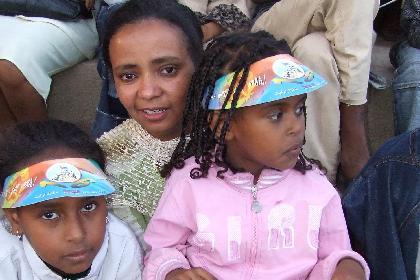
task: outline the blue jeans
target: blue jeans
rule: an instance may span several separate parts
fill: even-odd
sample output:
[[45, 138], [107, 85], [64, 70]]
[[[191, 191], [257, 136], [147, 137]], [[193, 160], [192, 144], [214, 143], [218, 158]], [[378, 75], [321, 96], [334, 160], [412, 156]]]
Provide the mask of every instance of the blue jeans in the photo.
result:
[[419, 246], [420, 200], [420, 128], [416, 130], [402, 134], [390, 140], [381, 147], [350, 185], [342, 201], [346, 219], [353, 245], [358, 245], [367, 261], [371, 270], [371, 279], [389, 280], [412, 280], [416, 279], [416, 263]]
[[105, 28], [110, 14], [118, 8], [120, 4], [109, 6], [103, 2], [102, 2], [96, 15], [96, 21], [100, 44], [100, 48], [98, 52], [98, 60], [97, 69], [102, 81], [102, 85], [99, 104], [96, 110], [96, 114], [92, 129], [92, 135], [96, 138], [100, 137], [105, 132], [110, 130], [121, 123], [128, 118], [128, 114], [126, 110], [120, 102], [117, 96], [114, 83], [111, 69], [107, 65], [104, 59], [103, 51], [102, 49], [103, 37], [105, 33]]
[[409, 45], [407, 41], [403, 41], [394, 47], [390, 55], [393, 63], [396, 68], [394, 80], [392, 86], [394, 94], [394, 108], [395, 130], [396, 135], [412, 130], [420, 126], [420, 49], [414, 48]]

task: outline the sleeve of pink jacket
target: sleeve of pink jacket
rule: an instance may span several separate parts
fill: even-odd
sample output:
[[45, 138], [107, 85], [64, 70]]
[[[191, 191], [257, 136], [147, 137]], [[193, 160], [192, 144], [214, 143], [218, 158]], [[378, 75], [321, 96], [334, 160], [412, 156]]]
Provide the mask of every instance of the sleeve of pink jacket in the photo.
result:
[[339, 261], [345, 258], [350, 258], [355, 260], [363, 266], [365, 273], [366, 280], [369, 280], [370, 271], [367, 264], [362, 256], [352, 250], [351, 247], [346, 224], [339, 195], [335, 194], [324, 209], [322, 215], [319, 235], [318, 252], [318, 262], [314, 267], [308, 279], [331, 279], [337, 265]]
[[150, 279], [160, 279], [164, 280], [167, 274], [174, 269], [181, 268], [189, 269], [190, 265], [188, 261], [185, 257], [186, 241], [191, 231], [190, 226], [182, 212], [186, 210], [186, 205], [181, 201], [189, 201], [184, 198], [182, 200], [181, 197], [187, 195], [182, 185], [176, 183], [170, 178], [167, 182], [158, 206], [153, 216], [148, 225], [144, 235], [144, 240], [147, 246], [147, 253], [144, 260], [144, 264], [143, 279], [147, 280]]

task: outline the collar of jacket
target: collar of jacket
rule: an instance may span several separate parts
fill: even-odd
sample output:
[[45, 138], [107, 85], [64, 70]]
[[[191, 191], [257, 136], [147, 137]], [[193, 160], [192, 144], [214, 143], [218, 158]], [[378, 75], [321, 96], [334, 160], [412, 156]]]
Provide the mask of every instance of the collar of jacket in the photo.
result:
[[[263, 169], [260, 175], [256, 185], [258, 189], [263, 189], [274, 185], [285, 179], [290, 172], [290, 169], [282, 171], [273, 169]], [[254, 185], [253, 181], [254, 177], [251, 173], [245, 172], [240, 172], [233, 174], [230, 170], [224, 174], [224, 180], [230, 185], [241, 189], [250, 190]]]

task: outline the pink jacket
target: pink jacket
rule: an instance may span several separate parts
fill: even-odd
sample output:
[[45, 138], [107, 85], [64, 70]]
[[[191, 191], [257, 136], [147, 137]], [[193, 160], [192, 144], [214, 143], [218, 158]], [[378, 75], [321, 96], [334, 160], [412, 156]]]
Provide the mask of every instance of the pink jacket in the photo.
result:
[[202, 267], [218, 279], [330, 279], [338, 261], [345, 257], [354, 258], [364, 266], [367, 280], [370, 274], [366, 263], [361, 256], [352, 251], [339, 196], [336, 191], [319, 170], [309, 171], [304, 175], [294, 170], [282, 171], [264, 170], [259, 178], [257, 198], [262, 207], [261, 212], [255, 213], [251, 208], [253, 197], [250, 190], [253, 185], [253, 176], [248, 173], [226, 173], [223, 180], [216, 177], [216, 169], [212, 167], [207, 178], [197, 179], [190, 179], [190, 170], [197, 165], [190, 158], [183, 169], [173, 171], [166, 184], [165, 190], [144, 235], [149, 251], [145, 258], [144, 279], [164, 279], [168, 272], [178, 268]]

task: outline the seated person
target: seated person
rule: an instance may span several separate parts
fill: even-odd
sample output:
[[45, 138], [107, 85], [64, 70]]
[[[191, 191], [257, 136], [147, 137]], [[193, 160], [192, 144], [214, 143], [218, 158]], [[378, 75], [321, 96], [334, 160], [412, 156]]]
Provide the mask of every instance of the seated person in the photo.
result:
[[146, 229], [144, 240], [150, 249], [145, 259], [144, 279], [168, 280], [189, 279], [257, 279], [261, 280], [300, 279], [369, 279], [369, 270], [363, 258], [352, 250], [338, 193], [319, 169], [316, 162], [306, 157], [301, 149], [304, 140], [305, 122], [305, 101], [307, 95], [318, 94], [315, 90], [325, 85], [325, 80], [290, 55], [290, 50], [284, 40], [278, 41], [265, 31], [253, 33], [236, 33], [218, 37], [207, 48], [198, 71], [192, 80], [185, 110], [182, 137], [169, 162], [161, 172], [167, 179], [159, 204]]
[[1, 217], [0, 230], [0, 279], [15, 280], [82, 279], [101, 279], [136, 280], [141, 279], [141, 268], [142, 254], [140, 246], [133, 232], [123, 223], [107, 212], [106, 196], [114, 192], [114, 187], [107, 181], [102, 169], [104, 165], [104, 157], [99, 146], [75, 125], [61, 121], [45, 121], [23, 123], [5, 130], [0, 139], [0, 180], [3, 187], [0, 202], [6, 217]]
[[[0, 129], [18, 122], [41, 120], [47, 119], [46, 100], [50, 91], [51, 76], [86, 59], [90, 59], [94, 56], [98, 41], [94, 19], [80, 19], [76, 21], [64, 21], [39, 17], [10, 16], [0, 15], [0, 35], [1, 39], [0, 50]], [[86, 7], [90, 9], [92, 5], [92, 0], [85, 0]]]

